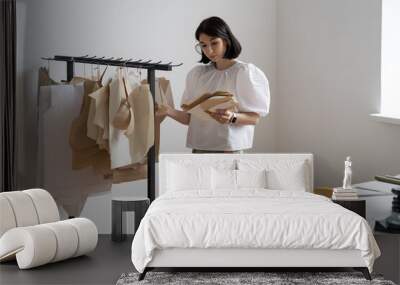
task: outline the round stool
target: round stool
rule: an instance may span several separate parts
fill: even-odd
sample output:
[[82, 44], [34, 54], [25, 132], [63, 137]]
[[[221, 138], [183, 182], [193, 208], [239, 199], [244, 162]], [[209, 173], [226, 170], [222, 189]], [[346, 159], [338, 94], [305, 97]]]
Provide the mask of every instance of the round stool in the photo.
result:
[[122, 234], [122, 218], [123, 212], [130, 211], [135, 211], [135, 233], [138, 228], [141, 220], [144, 216], [150, 204], [149, 198], [145, 197], [113, 197], [112, 200], [112, 241], [122, 241], [126, 239], [126, 234]]

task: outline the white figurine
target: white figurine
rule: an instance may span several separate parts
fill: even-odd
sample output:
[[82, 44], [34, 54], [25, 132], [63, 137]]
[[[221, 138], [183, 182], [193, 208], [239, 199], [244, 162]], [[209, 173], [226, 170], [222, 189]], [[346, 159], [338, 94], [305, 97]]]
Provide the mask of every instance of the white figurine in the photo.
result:
[[352, 171], [351, 167], [352, 163], [350, 156], [348, 156], [347, 158], [346, 156], [345, 167], [344, 174], [343, 185], [343, 189], [352, 189], [352, 185], [351, 187], [352, 181], [351, 183], [352, 177]]

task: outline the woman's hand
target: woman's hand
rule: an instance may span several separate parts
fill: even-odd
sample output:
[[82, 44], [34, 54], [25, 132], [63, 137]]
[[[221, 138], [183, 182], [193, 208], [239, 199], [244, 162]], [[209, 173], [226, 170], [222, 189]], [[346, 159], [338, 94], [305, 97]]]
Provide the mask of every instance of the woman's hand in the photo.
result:
[[208, 112], [212, 118], [213, 118], [218, 122], [222, 124], [226, 124], [229, 123], [233, 115], [233, 113], [231, 110], [227, 109], [218, 109], [214, 112]]
[[168, 105], [160, 104], [156, 104], [155, 113], [156, 120], [159, 124], [160, 123], [168, 116], [173, 119], [185, 125], [188, 125], [190, 121], [190, 114], [184, 111], [177, 110], [172, 107]]

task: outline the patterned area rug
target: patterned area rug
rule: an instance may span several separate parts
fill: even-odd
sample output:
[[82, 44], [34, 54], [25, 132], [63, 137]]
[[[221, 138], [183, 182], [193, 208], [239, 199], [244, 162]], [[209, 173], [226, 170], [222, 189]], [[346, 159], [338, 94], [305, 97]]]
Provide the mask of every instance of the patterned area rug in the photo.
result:
[[166, 284], [173, 285], [199, 284], [228, 285], [264, 284], [271, 285], [294, 285], [301, 284], [348, 285], [368, 284], [381, 285], [396, 285], [391, 281], [384, 280], [382, 276], [372, 275], [373, 281], [366, 280], [361, 273], [357, 272], [148, 272], [144, 280], [138, 281], [139, 273], [132, 273], [122, 274], [115, 285], [139, 285], [153, 284], [162, 285]]

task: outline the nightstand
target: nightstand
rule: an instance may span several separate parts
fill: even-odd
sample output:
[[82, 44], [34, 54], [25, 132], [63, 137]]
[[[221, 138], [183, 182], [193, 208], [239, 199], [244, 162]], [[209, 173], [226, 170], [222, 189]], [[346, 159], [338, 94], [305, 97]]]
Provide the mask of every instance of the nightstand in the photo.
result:
[[357, 199], [355, 200], [331, 200], [335, 203], [340, 205], [345, 208], [354, 212], [361, 216], [361, 217], [366, 218], [366, 200], [361, 199]]

